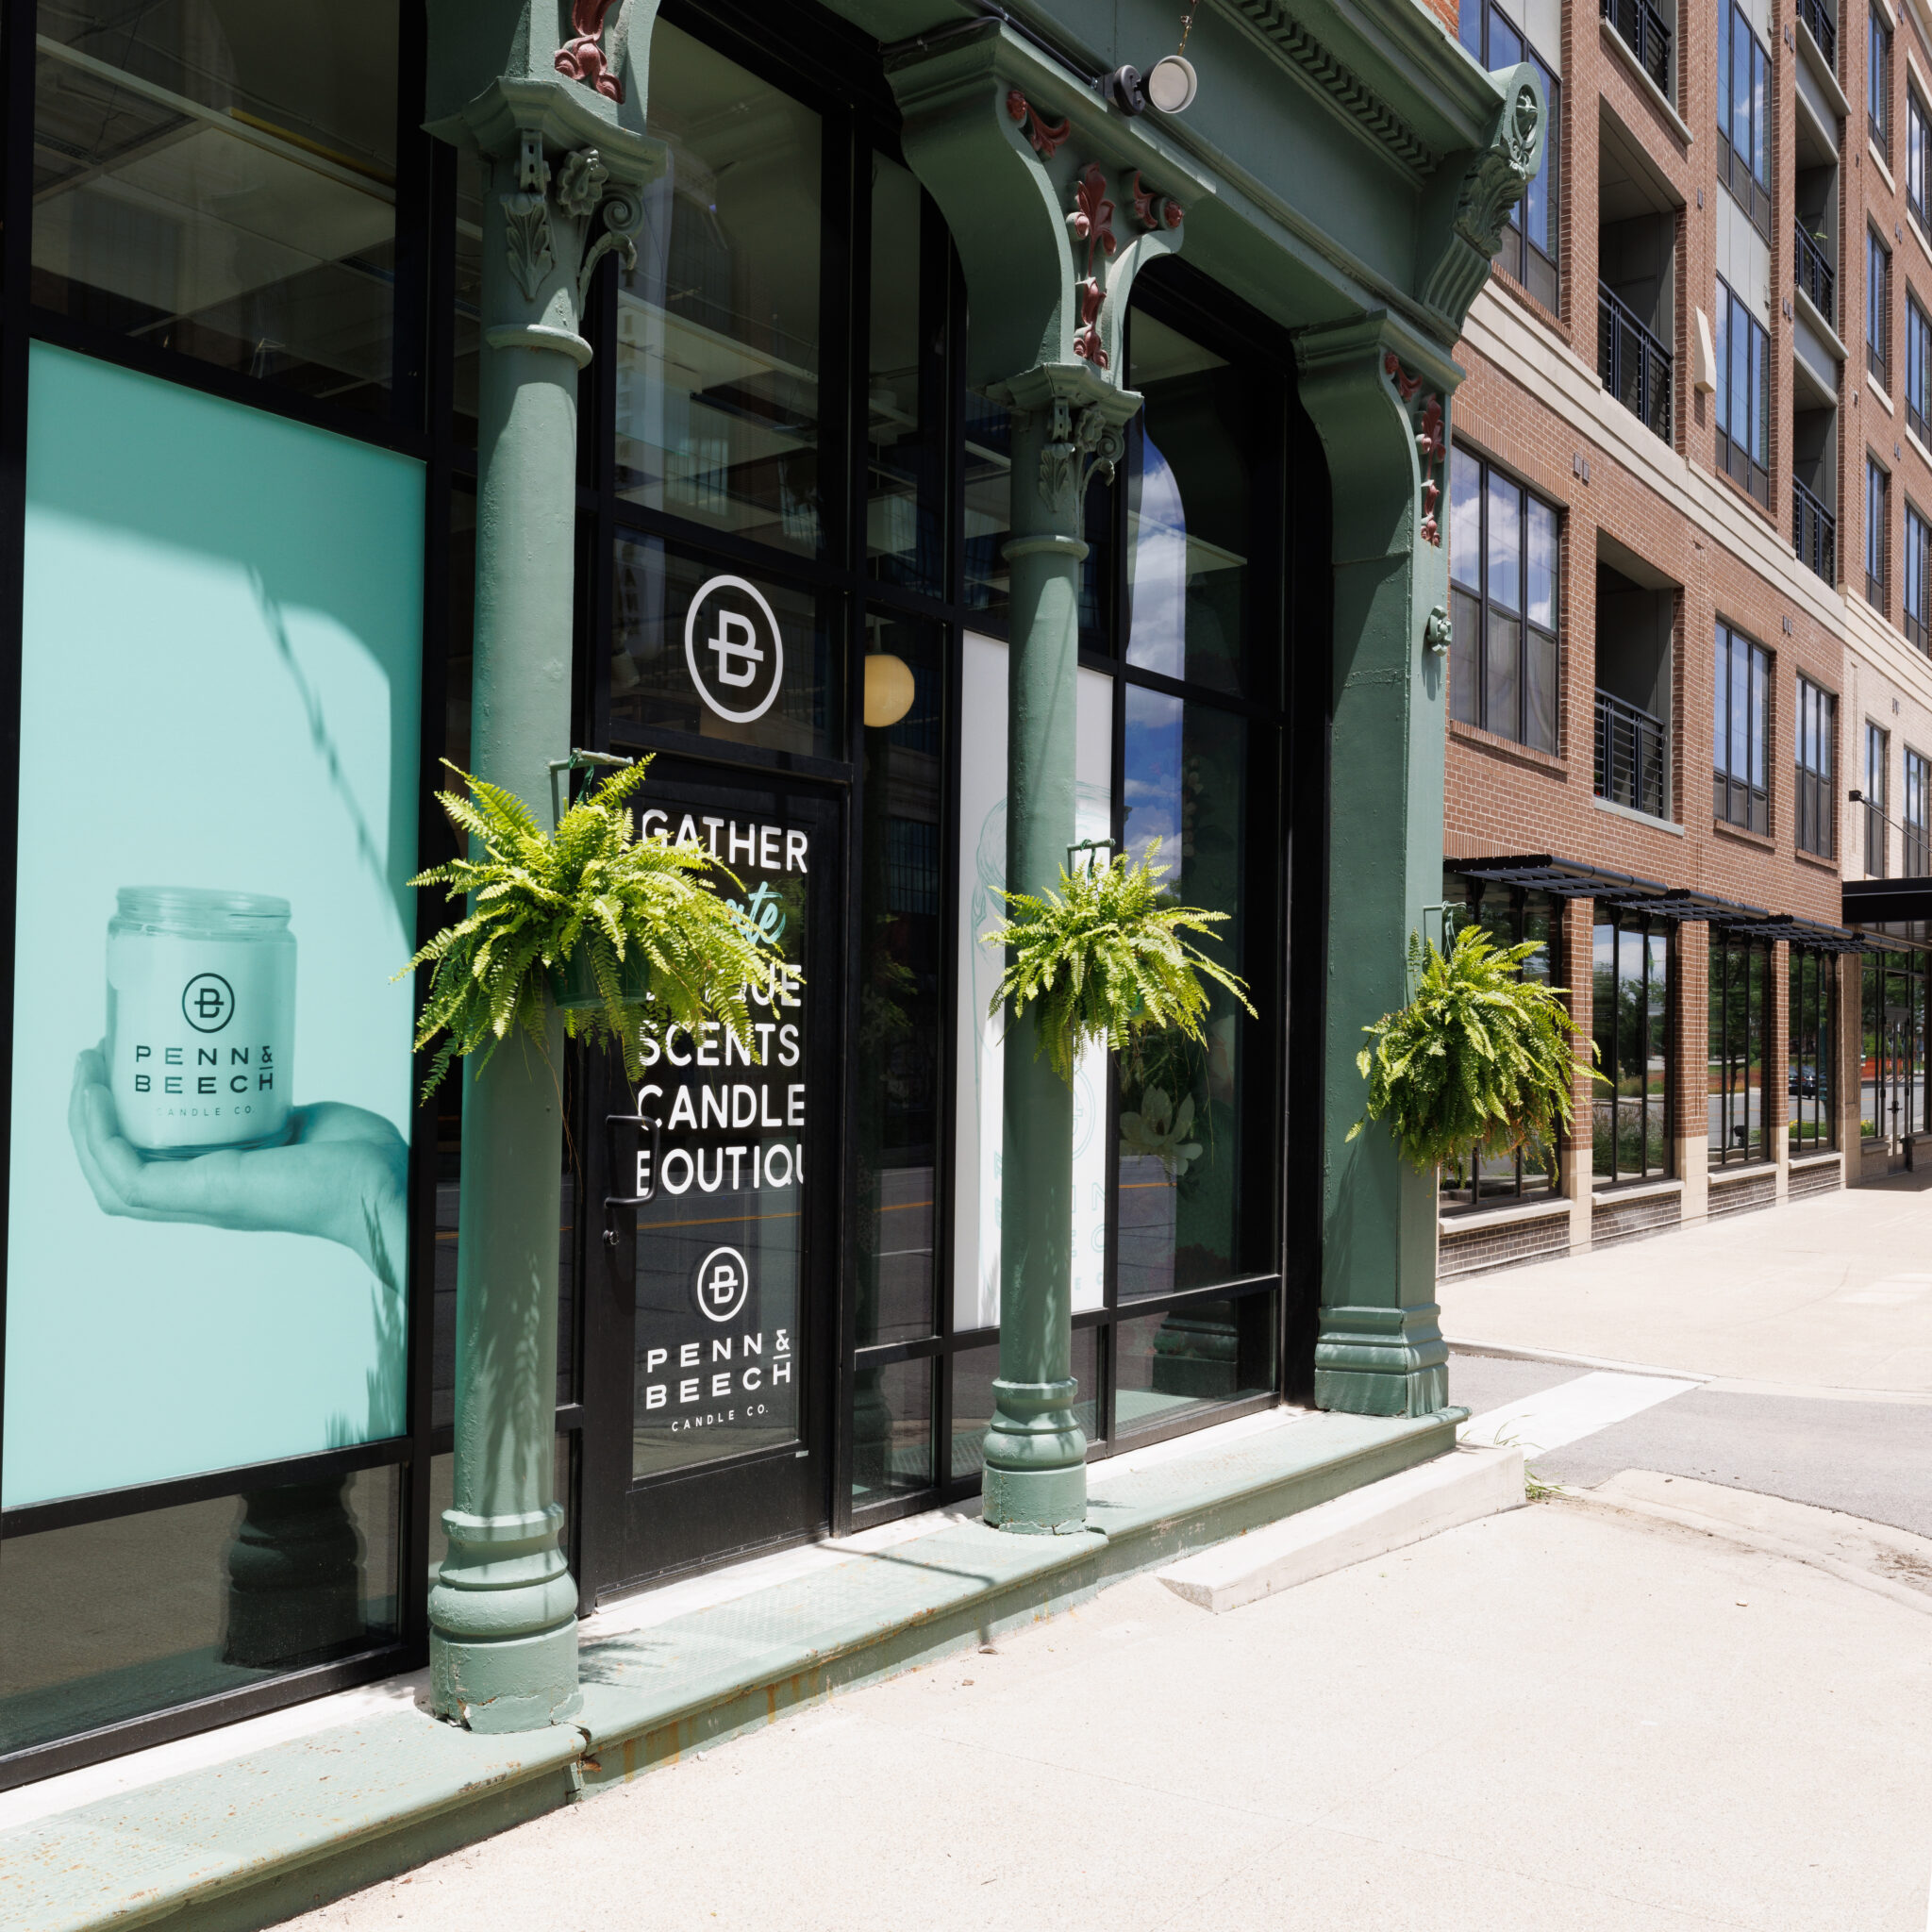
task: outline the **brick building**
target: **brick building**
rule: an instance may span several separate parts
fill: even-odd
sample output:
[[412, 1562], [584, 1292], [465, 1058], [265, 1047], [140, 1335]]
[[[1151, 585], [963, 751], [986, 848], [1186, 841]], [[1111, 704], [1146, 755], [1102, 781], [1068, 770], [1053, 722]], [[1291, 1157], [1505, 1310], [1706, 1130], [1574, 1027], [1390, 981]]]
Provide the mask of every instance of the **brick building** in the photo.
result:
[[[1729, 0], [1687, 15], [1671, 0], [1463, 0], [1458, 37], [1483, 67], [1537, 59], [1557, 105], [1548, 160], [1465, 325], [1451, 478], [1452, 642], [1445, 811], [1445, 896], [1508, 936], [1538, 938], [1611, 1083], [1578, 1082], [1577, 1131], [1563, 1147], [1450, 1165], [1442, 1179], [1441, 1269], [1446, 1274], [1548, 1255], [1868, 1179], [1907, 1163], [1925, 1125], [1924, 961], [1897, 895], [1932, 869], [1932, 16], [1900, 0]], [[1872, 894], [1890, 891], [1893, 923], [1877, 932]]]

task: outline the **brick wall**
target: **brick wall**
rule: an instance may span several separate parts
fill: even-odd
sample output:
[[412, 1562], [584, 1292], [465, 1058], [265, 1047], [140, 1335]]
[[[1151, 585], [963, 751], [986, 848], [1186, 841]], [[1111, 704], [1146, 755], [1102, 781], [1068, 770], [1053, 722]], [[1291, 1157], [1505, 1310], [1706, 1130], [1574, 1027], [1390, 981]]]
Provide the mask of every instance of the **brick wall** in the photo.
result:
[[1445, 1223], [1439, 1236], [1438, 1278], [1488, 1271], [1518, 1263], [1564, 1256], [1570, 1251], [1570, 1219], [1567, 1212], [1557, 1212], [1484, 1227], [1456, 1228], [1453, 1219]]

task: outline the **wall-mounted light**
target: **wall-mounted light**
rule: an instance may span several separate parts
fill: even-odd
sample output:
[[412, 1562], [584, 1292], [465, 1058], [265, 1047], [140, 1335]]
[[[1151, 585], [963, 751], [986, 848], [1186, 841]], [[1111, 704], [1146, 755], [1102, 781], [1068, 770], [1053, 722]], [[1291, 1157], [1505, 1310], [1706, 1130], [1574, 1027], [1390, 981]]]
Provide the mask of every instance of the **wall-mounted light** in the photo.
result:
[[1146, 75], [1143, 86], [1148, 102], [1163, 113], [1179, 113], [1191, 105], [1199, 89], [1195, 69], [1181, 54], [1162, 58]]
[[864, 658], [863, 717], [867, 728], [886, 728], [900, 722], [910, 708], [917, 691], [912, 671], [900, 657], [879, 651]]

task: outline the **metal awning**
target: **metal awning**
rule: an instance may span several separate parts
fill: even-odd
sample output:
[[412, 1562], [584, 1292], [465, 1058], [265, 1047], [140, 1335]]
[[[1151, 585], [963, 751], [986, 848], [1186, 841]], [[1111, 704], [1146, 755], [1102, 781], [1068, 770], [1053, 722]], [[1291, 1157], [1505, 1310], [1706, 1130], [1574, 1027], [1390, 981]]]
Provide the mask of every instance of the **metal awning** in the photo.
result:
[[1932, 877], [1883, 877], [1843, 881], [1840, 891], [1843, 921], [1877, 944], [1892, 949], [1932, 950]]
[[[1547, 854], [1445, 860], [1445, 869], [1473, 878], [1636, 909], [1680, 922], [1707, 924], [1724, 930], [1781, 941], [1814, 950], [1854, 954], [1899, 942], [1889, 934], [1869, 934], [1849, 926], [1839, 926], [1736, 902]], [[1897, 882], [1925, 887], [1928, 905], [1932, 905], [1932, 880]], [[1932, 909], [1924, 916], [1932, 924]]]

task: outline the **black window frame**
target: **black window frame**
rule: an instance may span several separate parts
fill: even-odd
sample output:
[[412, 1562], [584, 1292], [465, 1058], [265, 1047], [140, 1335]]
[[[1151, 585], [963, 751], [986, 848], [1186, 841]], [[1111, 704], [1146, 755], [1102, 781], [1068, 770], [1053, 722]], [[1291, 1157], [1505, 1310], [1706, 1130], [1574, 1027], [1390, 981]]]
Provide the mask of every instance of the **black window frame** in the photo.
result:
[[[1537, 50], [1522, 28], [1491, 0], [1460, 0], [1457, 33], [1461, 44], [1488, 72], [1527, 61], [1536, 68], [1545, 89], [1547, 121], [1542, 172], [1509, 212], [1493, 260], [1552, 316], [1560, 314], [1560, 270], [1561, 249], [1559, 176], [1562, 164], [1562, 81], [1552, 63]], [[1547, 224], [1547, 247], [1530, 235], [1526, 210], [1540, 211]]]
[[1890, 519], [1890, 470], [1868, 451], [1865, 500], [1865, 594], [1868, 604], [1884, 614], [1889, 608]]
[[[1460, 722], [1555, 757], [1563, 736], [1562, 651], [1561, 646], [1563, 526], [1561, 507], [1540, 494], [1515, 474], [1465, 444], [1454, 442], [1448, 458], [1453, 507], [1457, 462], [1473, 463], [1476, 469], [1479, 515], [1477, 547], [1481, 588], [1477, 591], [1457, 578], [1453, 541], [1449, 561], [1452, 625], [1450, 716]], [[1490, 508], [1491, 476], [1521, 494], [1523, 505], [1516, 608], [1495, 602], [1490, 583]], [[1516, 667], [1516, 715], [1509, 719], [1491, 718], [1490, 696], [1490, 630], [1492, 623], [1520, 625]], [[1529, 612], [1530, 531], [1532, 504], [1551, 519], [1552, 560], [1551, 625], [1533, 625]], [[1530, 736], [1530, 655], [1532, 636], [1547, 647], [1552, 706], [1550, 741], [1545, 745]], [[1461, 715], [1458, 693], [1474, 695], [1474, 716]]]
[[1917, 83], [1908, 75], [1907, 92], [1907, 148], [1906, 191], [1907, 211], [1924, 232], [1928, 226], [1928, 192], [1932, 192], [1932, 185], [1928, 185], [1928, 168], [1932, 168], [1932, 110], [1927, 110]]
[[[1707, 1058], [1710, 1095], [1707, 1160], [1710, 1167], [1758, 1164], [1774, 1158], [1769, 1122], [1774, 1040], [1773, 1012], [1775, 991], [1773, 941], [1757, 934], [1715, 924], [1710, 927], [1707, 981]], [[1751, 1074], [1757, 1074], [1757, 1111], [1754, 1140], [1751, 1113]]]
[[1932, 760], [1907, 743], [1903, 748], [1903, 782], [1901, 821], [1903, 874], [1907, 877], [1932, 876]]
[[1917, 509], [1908, 496], [1905, 503], [1901, 587], [1901, 625], [1906, 637], [1924, 654], [1932, 655], [1932, 525]]
[[1787, 1144], [1791, 1157], [1835, 1150], [1839, 1142], [1837, 1030], [1840, 986], [1840, 955], [1792, 944], [1787, 948]]
[[[1769, 333], [1740, 296], [1720, 275], [1716, 279], [1719, 313], [1717, 425], [1714, 441], [1718, 470], [1740, 487], [1767, 511], [1771, 503], [1770, 471], [1772, 395], [1771, 342]], [[1749, 374], [1744, 403], [1750, 440], [1740, 443], [1729, 427], [1737, 416], [1733, 383], [1735, 332], [1741, 326], [1747, 333]]]
[[[1563, 900], [1527, 888], [1474, 878], [1448, 870], [1444, 874], [1443, 901], [1455, 932], [1473, 923], [1484, 928], [1500, 947], [1541, 937], [1543, 942], [1540, 972], [1537, 955], [1524, 961], [1522, 976], [1563, 991], [1569, 984], [1563, 941]], [[1482, 1156], [1473, 1146], [1443, 1162], [1438, 1172], [1439, 1211], [1445, 1216], [1525, 1201], [1559, 1199], [1564, 1193], [1561, 1161], [1572, 1137], [1563, 1133], [1547, 1152], [1547, 1170], [1540, 1174], [1533, 1154], [1519, 1145], [1507, 1158], [1510, 1171], [1507, 1176], [1484, 1173]], [[1453, 940], [1453, 931], [1445, 927], [1445, 940]], [[1541, 934], [1532, 928], [1541, 920]]]
[[1892, 159], [1892, 124], [1891, 102], [1892, 58], [1892, 29], [1885, 23], [1875, 0], [1869, 9], [1867, 99], [1868, 136], [1890, 169]]
[[1864, 811], [1864, 862], [1867, 876], [1886, 877], [1889, 859], [1889, 827], [1887, 814], [1890, 733], [1888, 729], [1870, 718], [1866, 719], [1861, 795]]
[[1801, 673], [1796, 679], [1794, 766], [1794, 842], [1798, 850], [1827, 860], [1835, 857], [1835, 745], [1837, 697]]
[[[1715, 821], [1769, 838], [1771, 831], [1772, 692], [1774, 663], [1771, 651], [1720, 615], [1716, 620], [1713, 709], [1713, 810]], [[1746, 666], [1744, 773], [1741, 777], [1733, 771], [1736, 669], [1740, 645]]]
[[1893, 258], [1891, 248], [1874, 229], [1867, 225], [1868, 252], [1866, 289], [1866, 321], [1865, 341], [1868, 373], [1889, 395], [1892, 387], [1890, 324], [1891, 308]]
[[[1669, 1177], [1676, 1169], [1673, 1123], [1679, 963], [1675, 921], [1637, 908], [1609, 906], [1598, 901], [1592, 924], [1592, 1034], [1605, 1084], [1595, 1087], [1592, 1101], [1592, 1192]], [[1627, 1106], [1637, 1103], [1639, 1162], [1626, 1168], [1621, 1158]], [[1640, 939], [1641, 973], [1635, 979], [1625, 978], [1624, 938]], [[1634, 1002], [1633, 1027], [1618, 1024], [1626, 985], [1641, 987], [1642, 998]], [[1608, 1001], [1598, 954], [1606, 931], [1613, 936]], [[1654, 967], [1661, 950], [1664, 969], [1660, 1015], [1653, 1012]], [[1640, 1077], [1641, 1091], [1633, 1097], [1621, 1092], [1624, 1081]], [[1652, 1091], [1652, 1062], [1661, 1063], [1661, 1091]], [[1661, 1152], [1656, 1164], [1649, 1159], [1654, 1129]], [[1624, 1055], [1625, 1032], [1635, 1037], [1635, 1055]], [[1641, 1073], [1634, 1074], [1624, 1066], [1627, 1057], [1641, 1063]], [[1609, 1165], [1602, 1165], [1607, 1142]]]
[[[1771, 238], [1775, 165], [1774, 140], [1776, 108], [1773, 93], [1771, 56], [1738, 0], [1724, 0], [1719, 33], [1718, 68], [1718, 177], [1726, 192], [1766, 240]], [[1739, 109], [1734, 92], [1735, 65], [1741, 38], [1753, 99], [1744, 108], [1753, 152], [1745, 154], [1733, 140]], [[1760, 126], [1756, 109], [1760, 101], [1766, 108], [1766, 124]], [[1730, 125], [1725, 125], [1724, 107], [1731, 108]]]
[[1907, 291], [1906, 334], [1906, 395], [1907, 425], [1923, 444], [1932, 445], [1932, 428], [1928, 428], [1932, 408], [1932, 323], [1907, 281]]

